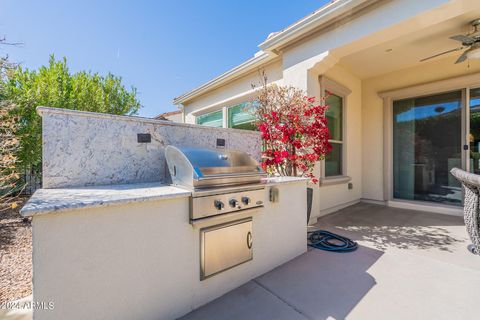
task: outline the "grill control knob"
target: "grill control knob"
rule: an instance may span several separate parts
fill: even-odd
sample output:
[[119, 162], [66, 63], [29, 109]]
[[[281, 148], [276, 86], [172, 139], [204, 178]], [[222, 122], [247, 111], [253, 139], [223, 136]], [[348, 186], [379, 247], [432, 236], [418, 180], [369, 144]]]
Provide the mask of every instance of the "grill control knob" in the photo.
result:
[[244, 196], [241, 200], [244, 205], [248, 205], [251, 201], [249, 197]]
[[218, 210], [222, 210], [224, 208], [224, 204], [223, 202], [219, 200], [215, 200], [214, 203], [215, 208]]
[[233, 208], [237, 207], [238, 201], [236, 199], [232, 199], [229, 201], [229, 205]]

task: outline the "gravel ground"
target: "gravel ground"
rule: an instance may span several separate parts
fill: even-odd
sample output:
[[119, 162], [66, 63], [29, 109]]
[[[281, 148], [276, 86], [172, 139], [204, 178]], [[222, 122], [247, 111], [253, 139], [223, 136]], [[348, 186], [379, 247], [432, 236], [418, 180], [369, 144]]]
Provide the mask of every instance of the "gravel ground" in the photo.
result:
[[16, 209], [0, 212], [0, 303], [11, 301], [30, 295], [32, 292], [32, 246], [31, 223], [30, 219], [23, 220], [18, 211], [24, 205], [21, 202]]

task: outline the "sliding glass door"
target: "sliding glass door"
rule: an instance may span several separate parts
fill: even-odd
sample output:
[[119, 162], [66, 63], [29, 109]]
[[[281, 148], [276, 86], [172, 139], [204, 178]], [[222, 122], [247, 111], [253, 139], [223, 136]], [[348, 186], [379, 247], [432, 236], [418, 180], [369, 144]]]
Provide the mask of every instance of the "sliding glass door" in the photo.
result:
[[[420, 97], [393, 101], [393, 197], [397, 199], [426, 201], [454, 205], [461, 205], [462, 193], [460, 185], [449, 173], [450, 169], [454, 167], [463, 167], [462, 160], [462, 103], [464, 95], [462, 90]], [[477, 155], [480, 139], [480, 131], [477, 135]], [[476, 170], [479, 170], [478, 159]]]
[[469, 100], [469, 125], [470, 131], [468, 137], [469, 147], [470, 153], [469, 162], [470, 160], [469, 167], [470, 171], [476, 174], [480, 174], [480, 88], [470, 89]]

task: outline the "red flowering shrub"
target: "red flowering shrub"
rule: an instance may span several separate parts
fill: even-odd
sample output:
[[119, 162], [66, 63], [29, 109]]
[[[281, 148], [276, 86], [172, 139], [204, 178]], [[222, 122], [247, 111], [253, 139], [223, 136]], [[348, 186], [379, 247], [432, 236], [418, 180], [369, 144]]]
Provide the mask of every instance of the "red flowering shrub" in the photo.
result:
[[300, 176], [309, 177], [314, 184], [319, 180], [313, 175], [313, 169], [316, 162], [324, 159], [326, 154], [332, 149], [328, 142], [329, 134], [325, 113], [327, 106], [318, 103], [315, 98], [305, 96], [304, 92], [293, 87], [278, 86], [274, 84], [265, 85], [258, 91], [257, 126], [261, 133], [263, 142], [262, 163], [263, 168], [270, 174], [278, 174], [284, 176]]

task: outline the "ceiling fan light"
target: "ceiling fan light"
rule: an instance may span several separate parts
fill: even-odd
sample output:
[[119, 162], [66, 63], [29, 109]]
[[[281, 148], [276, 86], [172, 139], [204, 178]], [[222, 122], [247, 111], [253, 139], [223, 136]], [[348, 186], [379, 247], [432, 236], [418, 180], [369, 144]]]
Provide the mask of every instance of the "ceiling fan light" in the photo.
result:
[[478, 47], [473, 49], [472, 49], [467, 52], [466, 55], [468, 59], [480, 59], [480, 47]]

